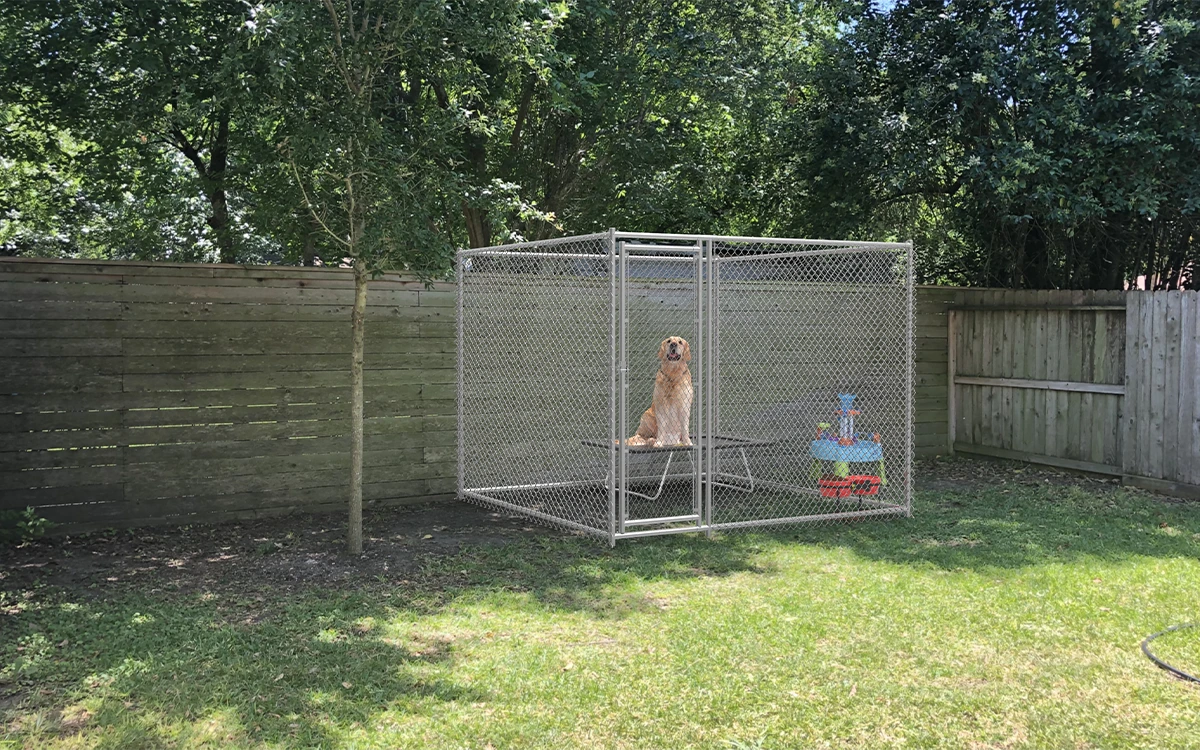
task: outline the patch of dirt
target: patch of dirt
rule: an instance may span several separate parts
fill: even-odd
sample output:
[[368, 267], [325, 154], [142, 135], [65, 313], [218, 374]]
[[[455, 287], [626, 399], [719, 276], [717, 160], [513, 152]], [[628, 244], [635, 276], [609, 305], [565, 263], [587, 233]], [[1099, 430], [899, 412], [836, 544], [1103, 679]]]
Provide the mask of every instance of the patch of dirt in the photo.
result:
[[1027, 486], [1078, 486], [1093, 492], [1118, 488], [1120, 484], [1118, 478], [1060, 470], [1049, 467], [1004, 460], [977, 458], [958, 455], [917, 461], [915, 468], [915, 489], [919, 491], [942, 492], [969, 492], [1002, 484], [1017, 484]]
[[341, 583], [368, 578], [397, 581], [416, 575], [434, 559], [455, 555], [465, 547], [501, 545], [521, 536], [558, 533], [523, 520], [462, 503], [453, 502], [392, 508], [368, 508], [364, 514], [364, 554], [353, 558], [345, 552], [345, 520], [341, 514], [306, 514], [250, 521], [177, 527], [156, 527], [50, 538], [16, 547], [0, 548], [0, 590], [18, 592], [44, 585], [79, 591], [99, 591], [132, 585], [150, 593], [280, 589], [335, 588]]
[[[15, 548], [0, 548], [0, 591], [25, 592], [42, 585], [83, 593], [100, 594], [126, 585], [148, 592], [271, 591], [317, 588], [336, 589], [340, 584], [372, 578], [382, 581], [403, 581], [418, 574], [433, 561], [456, 554], [465, 547], [503, 545], [523, 536], [563, 534], [521, 519], [462, 503], [442, 503], [392, 508], [368, 508], [364, 520], [364, 555], [356, 558], [345, 554], [345, 522], [342, 514], [296, 515], [245, 522], [114, 531], [42, 540]], [[917, 462], [917, 491], [964, 492], [1003, 484], [1083, 486], [1092, 492], [1117, 487], [1113, 480], [1002, 461], [958, 457]]]

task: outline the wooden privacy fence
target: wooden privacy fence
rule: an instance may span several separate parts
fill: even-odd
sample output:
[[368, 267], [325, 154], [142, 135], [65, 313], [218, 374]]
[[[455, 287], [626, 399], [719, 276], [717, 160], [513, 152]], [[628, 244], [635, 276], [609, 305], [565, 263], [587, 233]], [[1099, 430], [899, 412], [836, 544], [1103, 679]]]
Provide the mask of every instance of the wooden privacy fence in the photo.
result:
[[1200, 497], [1200, 378], [1200, 292], [1131, 292], [1127, 299], [1126, 321], [1127, 342], [1125, 413], [1123, 428], [1122, 473], [1134, 483], [1153, 489]]
[[[166, 522], [190, 522], [345, 507], [349, 464], [349, 324], [354, 285], [349, 271], [329, 269], [0, 259], [0, 510], [33, 506], [65, 531]], [[427, 288], [413, 281], [389, 275], [371, 284], [367, 311], [365, 499], [390, 502], [444, 497], [454, 489], [455, 389], [454, 291], [448, 287]]]
[[[349, 458], [349, 326], [353, 276], [340, 269], [0, 259], [0, 510], [33, 506], [67, 533], [103, 527], [206, 521], [346, 507]], [[365, 498], [377, 502], [411, 502], [450, 497], [455, 480], [455, 386], [454, 293], [450, 286], [426, 287], [394, 275], [371, 283], [366, 330], [366, 439]], [[955, 290], [925, 288], [918, 292], [916, 410], [918, 456], [944, 451], [946, 443], [946, 309]]]
[[1123, 477], [1128, 483], [1181, 494], [1200, 494], [1200, 376], [1196, 367], [1200, 356], [1200, 306], [1197, 292], [1112, 292], [959, 290], [949, 310], [949, 442], [953, 450], [1035, 462]]
[[[0, 259], [0, 510], [33, 506], [67, 533], [102, 527], [206, 521], [346, 507], [349, 458], [349, 321], [354, 285], [349, 271], [334, 269]], [[1112, 474], [1154, 489], [1200, 495], [1200, 300], [1197, 293], [1022, 292], [925, 287], [917, 290], [915, 438], [918, 456], [954, 449]], [[367, 314], [365, 498], [392, 504], [450, 497], [455, 485], [455, 390], [454, 290], [389, 275], [371, 284]]]

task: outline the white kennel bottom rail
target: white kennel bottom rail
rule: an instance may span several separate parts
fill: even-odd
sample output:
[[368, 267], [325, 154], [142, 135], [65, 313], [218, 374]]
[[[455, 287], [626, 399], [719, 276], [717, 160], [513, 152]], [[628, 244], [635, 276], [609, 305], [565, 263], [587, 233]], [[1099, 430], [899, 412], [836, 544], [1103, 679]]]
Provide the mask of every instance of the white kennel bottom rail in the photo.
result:
[[[582, 480], [466, 488], [461, 492], [465, 500], [604, 539], [634, 538], [666, 534], [699, 533], [846, 519], [909, 514], [904, 505], [861, 496], [842, 499], [844, 504], [855, 504], [857, 508], [844, 508], [833, 512], [800, 514], [774, 518], [762, 518], [705, 523], [709, 509], [702, 508], [697, 512], [651, 517], [626, 518], [624, 526], [653, 527], [618, 531], [603, 528], [607, 523], [606, 498], [611, 488], [611, 475], [601, 480]], [[796, 485], [755, 477], [746, 458], [746, 448], [775, 446], [780, 441], [718, 435], [711, 440], [713, 451], [737, 451], [742, 458], [745, 474], [697, 472], [693, 463], [690, 471], [670, 473], [671, 459], [676, 452], [688, 453], [694, 462], [693, 452], [703, 453], [709, 442], [707, 436], [693, 437], [693, 446], [627, 446], [628, 454], [668, 454], [663, 472], [628, 477], [625, 484], [647, 484], [658, 489], [651, 495], [625, 489], [629, 497], [657, 500], [670, 480], [682, 481], [697, 480], [703, 485], [711, 484], [714, 489], [721, 488], [727, 498], [751, 493], [757, 488], [795, 495], [822, 497], [820, 491], [814, 487]], [[572, 520], [554, 512], [549, 500], [542, 506], [529, 500], [528, 493], [582, 488], [595, 488], [597, 505], [588, 518]], [[581, 441], [584, 445], [614, 452], [622, 447], [614, 442], [593, 439]], [[520, 504], [503, 499], [505, 494], [521, 499]]]
[[[619, 539], [683, 533], [702, 533], [817, 522], [898, 515], [903, 516], [908, 515], [908, 509], [904, 506], [876, 500], [856, 499], [863, 507], [859, 510], [803, 515], [780, 518], [739, 521], [709, 524], [695, 524], [668, 526], [638, 531], [617, 532], [612, 538]], [[509, 502], [496, 497], [467, 489], [462, 491], [462, 497], [469, 502], [485, 507], [540, 521], [548, 525], [580, 532], [586, 535], [607, 541], [611, 537], [608, 531], [565, 519], [558, 515], [547, 513], [532, 507]], [[819, 494], [814, 489], [796, 487], [789, 490], [809, 494]], [[652, 519], [665, 524], [676, 522], [669, 518]], [[594, 487], [600, 488], [600, 482], [593, 482]], [[578, 487], [580, 483], [565, 483]], [[541, 485], [542, 489], [553, 486]]]

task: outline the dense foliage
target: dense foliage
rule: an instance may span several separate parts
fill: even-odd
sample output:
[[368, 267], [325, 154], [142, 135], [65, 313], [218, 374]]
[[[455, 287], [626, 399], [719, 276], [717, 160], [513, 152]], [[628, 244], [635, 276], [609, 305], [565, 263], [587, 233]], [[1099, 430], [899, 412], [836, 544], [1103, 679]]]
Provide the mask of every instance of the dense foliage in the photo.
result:
[[372, 267], [404, 267], [427, 276], [445, 271], [450, 248], [605, 228], [917, 240], [928, 281], [1037, 287], [1114, 288], [1143, 277], [1153, 287], [1200, 286], [1197, 216], [1200, 200], [1200, 0], [907, 0], [885, 7], [860, 0], [797, 4], [778, 0], [449, 0], [270, 0], [18, 0], [0, 21], [0, 253], [308, 263], [369, 255]]

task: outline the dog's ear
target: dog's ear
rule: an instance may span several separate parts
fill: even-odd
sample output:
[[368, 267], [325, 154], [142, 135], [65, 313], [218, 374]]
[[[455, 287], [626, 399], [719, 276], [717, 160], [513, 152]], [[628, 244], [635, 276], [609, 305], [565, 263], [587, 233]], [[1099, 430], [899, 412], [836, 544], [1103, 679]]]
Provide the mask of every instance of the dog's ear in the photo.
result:
[[682, 360], [686, 363], [691, 361], [692, 357], [690, 350], [690, 344], [686, 340], [682, 340], [683, 342], [683, 353]]
[[657, 354], [658, 359], [661, 361], [665, 361], [668, 343], [669, 339], [664, 339], [661, 344]]

